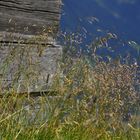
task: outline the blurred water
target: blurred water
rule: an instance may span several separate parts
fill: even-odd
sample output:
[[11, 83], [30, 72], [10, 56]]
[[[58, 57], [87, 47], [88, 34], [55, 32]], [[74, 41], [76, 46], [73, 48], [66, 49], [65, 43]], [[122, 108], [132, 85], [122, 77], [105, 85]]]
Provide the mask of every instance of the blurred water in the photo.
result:
[[71, 32], [80, 32], [83, 36], [82, 45], [84, 48], [85, 44], [90, 44], [96, 37], [105, 35], [108, 32], [114, 33], [118, 35], [118, 40], [109, 42], [115, 51], [113, 52], [109, 52], [105, 50], [98, 52], [101, 53], [107, 54], [109, 53], [112, 57], [122, 53], [123, 57], [129, 53], [134, 57], [138, 57], [139, 54], [136, 52], [134, 48], [130, 47], [129, 41], [132, 40], [138, 44], [140, 44], [140, 32], [139, 28], [140, 22], [140, 1], [138, 0], [64, 0], [63, 3], [63, 8], [61, 22], [61, 27], [62, 31]]

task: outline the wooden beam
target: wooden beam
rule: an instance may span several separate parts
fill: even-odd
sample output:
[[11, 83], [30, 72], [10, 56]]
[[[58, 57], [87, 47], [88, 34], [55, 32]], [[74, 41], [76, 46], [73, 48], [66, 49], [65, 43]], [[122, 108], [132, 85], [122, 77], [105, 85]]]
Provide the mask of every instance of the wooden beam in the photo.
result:
[[34, 45], [32, 44], [37, 45], [50, 45], [52, 47], [56, 45], [57, 44], [53, 44], [57, 42], [55, 40], [52, 36], [38, 35], [39, 36], [35, 35], [27, 35], [18, 33], [10, 32], [0, 32], [0, 43], [3, 44], [8, 43], [12, 43], [16, 45], [16, 44], [20, 45], [18, 44], [25, 44], [25, 45], [27, 44]]
[[19, 33], [25, 34], [36, 35], [43, 33], [41, 32], [46, 32], [51, 28], [54, 30], [52, 31], [56, 33], [56, 32], [58, 28], [59, 24], [61, 9], [61, 0], [17, 0], [1, 0], [0, 3], [0, 31], [5, 31]]

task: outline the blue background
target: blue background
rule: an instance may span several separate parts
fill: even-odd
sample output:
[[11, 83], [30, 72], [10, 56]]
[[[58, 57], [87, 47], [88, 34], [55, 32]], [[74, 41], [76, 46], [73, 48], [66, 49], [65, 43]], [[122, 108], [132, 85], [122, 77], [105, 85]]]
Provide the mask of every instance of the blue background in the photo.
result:
[[[87, 31], [86, 38], [83, 39], [82, 46], [85, 46], [86, 44], [90, 44], [95, 38], [103, 35], [109, 32], [117, 34], [118, 38], [118, 40], [111, 43], [111, 46], [114, 47], [115, 53], [112, 53], [112, 56], [117, 56], [119, 52], [120, 53], [125, 55], [126, 53], [130, 52], [133, 56], [137, 55], [135, 51], [136, 50], [131, 49], [127, 43], [130, 40], [132, 40], [139, 44], [140, 42], [140, 0], [63, 0], [62, 14], [61, 19], [61, 29], [62, 31], [71, 32], [80, 32], [84, 34], [83, 32]], [[108, 52], [103, 51], [105, 54], [110, 52]]]

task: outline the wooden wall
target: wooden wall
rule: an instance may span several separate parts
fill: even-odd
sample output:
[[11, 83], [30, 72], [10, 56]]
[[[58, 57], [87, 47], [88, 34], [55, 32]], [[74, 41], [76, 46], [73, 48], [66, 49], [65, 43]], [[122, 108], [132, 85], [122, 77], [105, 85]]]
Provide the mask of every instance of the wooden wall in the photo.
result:
[[32, 92], [36, 91], [47, 90], [48, 83], [51, 83], [52, 77], [55, 73], [57, 69], [57, 61], [61, 58], [62, 50], [61, 46], [58, 45], [55, 39], [59, 26], [60, 19], [61, 13], [61, 0], [0, 0], [0, 89], [8, 89], [13, 88], [19, 92], [27, 92], [31, 91]]

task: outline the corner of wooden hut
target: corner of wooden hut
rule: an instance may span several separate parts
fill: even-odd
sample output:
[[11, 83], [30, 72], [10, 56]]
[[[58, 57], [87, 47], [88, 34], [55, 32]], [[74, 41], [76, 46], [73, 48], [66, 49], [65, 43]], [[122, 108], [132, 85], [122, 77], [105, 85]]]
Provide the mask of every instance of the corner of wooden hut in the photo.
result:
[[47, 90], [48, 85], [52, 82], [52, 78], [55, 73], [57, 69], [57, 63], [62, 53], [62, 48], [57, 43], [55, 39], [58, 31], [61, 12], [61, 0], [9, 0], [1, 0], [0, 3], [0, 80], [1, 90], [6, 90], [12, 88], [18, 92], [40, 92], [43, 90]]

